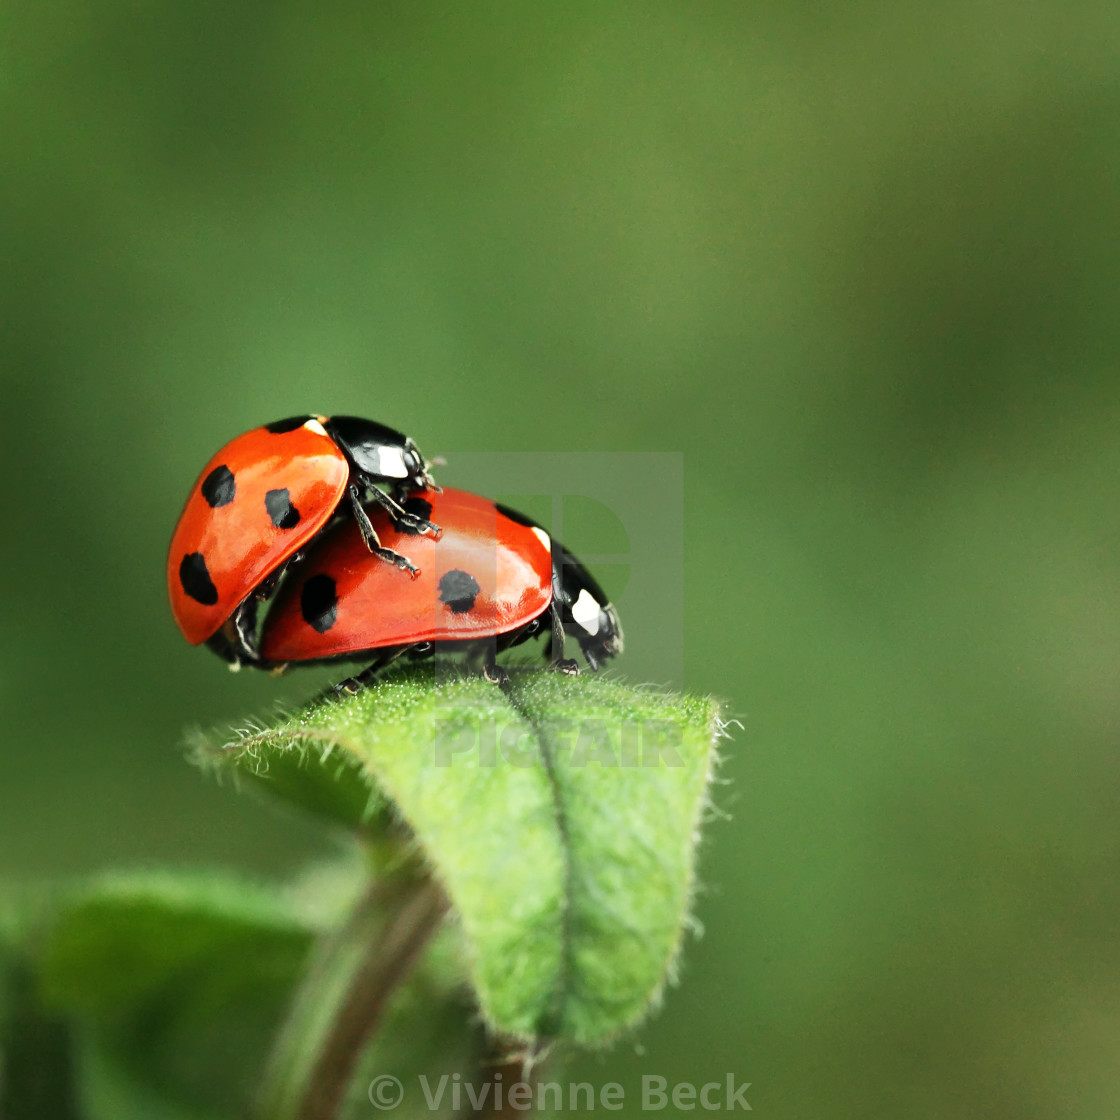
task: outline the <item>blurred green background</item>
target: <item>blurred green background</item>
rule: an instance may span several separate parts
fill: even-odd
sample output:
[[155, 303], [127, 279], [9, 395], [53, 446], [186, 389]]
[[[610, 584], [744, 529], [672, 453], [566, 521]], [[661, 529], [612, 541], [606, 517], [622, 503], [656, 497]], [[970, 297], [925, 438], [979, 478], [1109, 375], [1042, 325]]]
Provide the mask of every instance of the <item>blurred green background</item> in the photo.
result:
[[[759, 1116], [1114, 1117], [1120, 1109], [1120, 705], [1120, 13], [1106, 3], [666, 4], [67, 3], [5, 6], [0, 41], [0, 368], [5, 408], [0, 791], [0, 876], [26, 881], [133, 863], [225, 864], [272, 876], [331, 849], [315, 829], [204, 779], [181, 760], [184, 728], [230, 720], [308, 695], [310, 680], [236, 676], [179, 637], [165, 603], [164, 550], [186, 490], [207, 457], [234, 433], [308, 410], [372, 415], [412, 433], [426, 451], [684, 451], [686, 496], [684, 679], [668, 683], [724, 696], [745, 727], [728, 747], [717, 801], [732, 819], [713, 823], [702, 857], [701, 939], [689, 943], [681, 982], [651, 1026], [579, 1068], [591, 1079], [633, 1084], [643, 1071], [700, 1083], [735, 1072]], [[657, 656], [632, 643], [618, 669], [645, 680]], [[657, 604], [622, 600], [623, 617], [645, 626]]]

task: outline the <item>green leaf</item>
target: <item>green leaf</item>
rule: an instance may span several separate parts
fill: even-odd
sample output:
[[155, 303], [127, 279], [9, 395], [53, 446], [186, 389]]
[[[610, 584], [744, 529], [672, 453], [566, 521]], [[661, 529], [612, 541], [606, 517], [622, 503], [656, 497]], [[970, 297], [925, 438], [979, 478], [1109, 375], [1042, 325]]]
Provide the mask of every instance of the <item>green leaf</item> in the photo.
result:
[[34, 1117], [47, 1116], [60, 1120], [79, 1117], [73, 1033], [69, 1024], [58, 1014], [42, 1007], [37, 997], [34, 974], [28, 961], [10, 959], [0, 962], [0, 1115], [10, 1120], [29, 1120]]
[[48, 1116], [62, 1120], [79, 1115], [75, 1033], [57, 1010], [44, 1007], [39, 997], [34, 958], [36, 939], [44, 923], [49, 922], [62, 893], [54, 884], [22, 884], [0, 880], [0, 1115], [9, 1120]]
[[[38, 955], [39, 987], [45, 1004], [79, 1026], [89, 1068], [117, 1071], [101, 1079], [105, 1086], [135, 1082], [136, 1093], [162, 1094], [199, 1107], [240, 1113], [255, 1090], [273, 1035], [283, 1018], [289, 993], [316, 937], [348, 906], [355, 889], [341, 890], [329, 875], [318, 906], [311, 910], [306, 886], [296, 892], [225, 874], [147, 872], [107, 874], [73, 894], [47, 934]], [[360, 865], [354, 863], [348, 878], [360, 881]]]
[[[264, 727], [238, 729], [236, 775], [273, 796], [297, 805], [301, 809], [340, 824], [350, 831], [375, 835], [385, 826], [386, 802], [368, 770], [352, 752], [334, 751], [329, 743], [318, 741], [309, 747], [297, 739], [287, 751], [261, 750], [259, 745]], [[215, 756], [209, 737], [200, 732], [191, 736], [191, 753], [195, 761], [208, 769]]]
[[218, 1007], [232, 994], [269, 982], [276, 971], [288, 976], [299, 964], [317, 930], [304, 916], [295, 916], [286, 895], [279, 889], [225, 874], [156, 872], [105, 874], [76, 894], [57, 921], [43, 950], [42, 971], [45, 997], [70, 1010], [102, 1016], [122, 1014], [174, 986], [199, 1013]]
[[[399, 672], [350, 697], [321, 699], [279, 725], [206, 750], [208, 758], [266, 783], [280, 796], [352, 827], [363, 827], [387, 806], [405, 824], [458, 916], [480, 1007], [494, 1030], [528, 1041], [560, 1037], [593, 1044], [631, 1025], [657, 999], [674, 964], [689, 916], [696, 840], [720, 725], [715, 701], [664, 694], [586, 675], [574, 679], [547, 672], [515, 671], [508, 691], [475, 677], [436, 678], [430, 666]], [[316, 794], [308, 797], [299, 786], [305, 778]], [[330, 782], [338, 787], [334, 796], [321, 796]]]
[[554, 673], [535, 675], [515, 691], [514, 701], [537, 731], [557, 802], [557, 823], [566, 857], [565, 934], [560, 979], [548, 1032], [588, 1043], [610, 1035], [639, 1017], [672, 971], [690, 910], [695, 850], [719, 726], [716, 704], [709, 699], [662, 695], [589, 680], [582, 683], [575, 706], [570, 682]]
[[[161, 1120], [216, 1120], [247, 1115], [260, 1096], [268, 1054], [290, 1009], [291, 994], [310, 962], [346, 928], [369, 883], [366, 860], [353, 857], [314, 867], [283, 888], [217, 872], [110, 873], [68, 894], [39, 948], [36, 983], [24, 1000], [39, 1021], [67, 1030], [80, 1072], [81, 1114], [99, 1117], [157, 1117]], [[468, 1018], [461, 965], [449, 949], [447, 931], [394, 997], [386, 1027], [394, 1031], [405, 1016], [416, 1015], [426, 1026], [401, 1027], [401, 1038], [378, 1038], [370, 1051], [371, 1068], [411, 1069], [403, 1055], [410, 1054], [433, 1070], [452, 1060], [463, 1070]], [[20, 1103], [44, 1082], [41, 1076], [33, 1085], [23, 1077], [9, 1103]], [[70, 1115], [54, 1104], [50, 1110], [12, 1112], [12, 1116]], [[351, 1113], [371, 1107], [360, 1084]], [[44, 1086], [54, 1091], [65, 1085], [59, 1075]], [[18, 1021], [26, 1035], [32, 1022], [25, 1013]], [[42, 1029], [29, 1036], [42, 1052]]]

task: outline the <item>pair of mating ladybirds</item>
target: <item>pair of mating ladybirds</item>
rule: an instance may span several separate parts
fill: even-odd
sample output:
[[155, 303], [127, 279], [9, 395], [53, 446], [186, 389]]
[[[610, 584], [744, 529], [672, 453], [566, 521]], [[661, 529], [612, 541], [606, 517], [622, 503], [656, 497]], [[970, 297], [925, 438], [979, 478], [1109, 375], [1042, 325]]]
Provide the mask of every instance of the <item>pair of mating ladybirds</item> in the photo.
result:
[[[334, 660], [374, 659], [355, 685], [401, 655], [425, 656], [437, 647], [460, 650], [492, 680], [506, 680], [495, 654], [537, 635], [548, 636], [551, 666], [569, 673], [578, 672], [576, 662], [562, 657], [565, 634], [576, 639], [591, 669], [622, 651], [622, 632], [616, 612], [585, 567], [528, 517], [470, 493], [438, 487], [413, 440], [381, 424], [354, 417], [299, 416], [255, 429], [229, 442], [207, 463], [189, 496], [172, 538], [167, 571], [173, 616], [189, 642], [204, 643], [236, 667], [245, 664], [269, 669]], [[272, 599], [263, 623], [258, 623], [258, 605]]]

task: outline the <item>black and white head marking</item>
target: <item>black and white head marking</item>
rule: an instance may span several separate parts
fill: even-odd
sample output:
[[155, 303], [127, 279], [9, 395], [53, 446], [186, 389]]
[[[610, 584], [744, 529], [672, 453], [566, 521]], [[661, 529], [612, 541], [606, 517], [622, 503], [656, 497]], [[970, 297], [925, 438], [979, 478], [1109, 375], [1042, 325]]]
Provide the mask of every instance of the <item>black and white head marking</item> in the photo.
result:
[[581, 562], [558, 542], [554, 542], [553, 555], [553, 580], [554, 604], [564, 631], [576, 639], [592, 667], [621, 653], [623, 648], [623, 634], [617, 612], [595, 579]]
[[601, 605], [585, 586], [579, 590], [578, 596], [569, 608], [573, 620], [589, 636], [596, 636], [600, 629], [600, 623]]

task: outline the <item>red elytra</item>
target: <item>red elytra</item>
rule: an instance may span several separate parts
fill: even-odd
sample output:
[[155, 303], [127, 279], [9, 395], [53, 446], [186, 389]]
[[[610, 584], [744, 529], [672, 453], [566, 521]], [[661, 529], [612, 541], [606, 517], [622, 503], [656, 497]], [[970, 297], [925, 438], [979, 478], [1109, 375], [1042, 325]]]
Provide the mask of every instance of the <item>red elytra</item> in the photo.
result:
[[273, 432], [264, 427], [251, 430], [228, 443], [206, 464], [191, 492], [173, 536], [167, 562], [168, 590], [174, 618], [188, 641], [196, 645], [210, 638], [249, 594], [323, 528], [346, 493], [351, 470], [345, 454], [327, 434], [318, 418], [312, 417], [291, 431]]
[[260, 653], [266, 664], [358, 655], [366, 651], [426, 642], [484, 638], [511, 633], [541, 615], [552, 603], [551, 541], [545, 530], [513, 520], [485, 498], [462, 491], [449, 489], [426, 495], [431, 504], [430, 517], [443, 528], [439, 541], [399, 529], [384, 510], [366, 507], [380, 539], [390, 548], [406, 550], [421, 570], [416, 580], [401, 579], [399, 571], [370, 557], [355, 522], [349, 520], [328, 531], [300, 567], [283, 584], [264, 622]]

